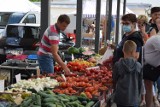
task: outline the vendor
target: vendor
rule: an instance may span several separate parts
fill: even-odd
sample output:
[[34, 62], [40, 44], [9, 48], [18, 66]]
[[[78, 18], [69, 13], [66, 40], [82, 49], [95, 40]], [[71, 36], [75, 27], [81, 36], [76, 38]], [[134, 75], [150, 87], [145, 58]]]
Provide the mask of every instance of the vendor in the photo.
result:
[[70, 18], [67, 15], [63, 14], [65, 15], [60, 15], [58, 18], [57, 23], [54, 25], [49, 26], [44, 33], [42, 38], [41, 41], [39, 49], [37, 55], [38, 53], [38, 61], [41, 73], [53, 73], [54, 71], [54, 61], [56, 61], [63, 69], [66, 74], [69, 74], [70, 72], [69, 68], [68, 68], [62, 60], [58, 53], [59, 48], [58, 44], [59, 46], [60, 36], [59, 38], [60, 31], [64, 31], [70, 22]]

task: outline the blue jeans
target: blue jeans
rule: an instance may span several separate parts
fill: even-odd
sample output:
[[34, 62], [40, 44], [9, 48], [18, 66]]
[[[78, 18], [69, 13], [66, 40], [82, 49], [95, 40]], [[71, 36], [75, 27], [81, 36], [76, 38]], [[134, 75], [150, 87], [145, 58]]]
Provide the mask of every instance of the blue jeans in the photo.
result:
[[48, 55], [38, 55], [38, 61], [41, 74], [42, 73], [54, 73], [54, 61], [52, 56]]
[[139, 107], [137, 106], [124, 106], [117, 104], [117, 107]]

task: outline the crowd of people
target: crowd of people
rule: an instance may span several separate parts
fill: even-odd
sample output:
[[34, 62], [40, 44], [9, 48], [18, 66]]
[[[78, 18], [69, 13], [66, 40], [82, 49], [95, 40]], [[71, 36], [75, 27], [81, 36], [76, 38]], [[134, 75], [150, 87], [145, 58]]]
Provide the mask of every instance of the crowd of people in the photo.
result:
[[[136, 15], [131, 13], [123, 15], [121, 19], [122, 27], [124, 34], [120, 43], [116, 47], [114, 51], [113, 58], [113, 80], [114, 96], [114, 100], [118, 107], [135, 107], [142, 106], [146, 105], [146, 107], [153, 107], [153, 103], [156, 107], [160, 107], [159, 101], [160, 99], [160, 77], [159, 79], [160, 71], [160, 60], [159, 62], [160, 56], [160, 7], [152, 7], [151, 10], [151, 18], [149, 22], [147, 16], [143, 15], [136, 16]], [[40, 45], [38, 53], [38, 60], [41, 73], [54, 73], [54, 67], [53, 63], [56, 61], [63, 69], [66, 74], [70, 74], [70, 71], [58, 54], [59, 32], [64, 31], [70, 22], [69, 16], [65, 15], [60, 15], [58, 19], [56, 24], [48, 27], [44, 33]], [[136, 26], [139, 26], [137, 31]]]
[[[152, 7], [151, 10], [151, 18], [148, 22], [148, 20], [147, 16], [143, 15], [139, 15], [137, 18], [135, 14], [127, 14], [123, 15], [121, 19], [122, 21], [122, 28], [123, 32], [125, 32], [122, 39], [118, 45], [116, 47], [114, 51], [113, 58], [113, 73], [114, 95], [114, 100], [117, 105], [117, 107], [135, 107], [142, 106], [146, 105], [146, 107], [160, 107], [159, 101], [157, 100], [160, 100], [160, 81], [159, 77], [160, 73], [160, 60], [159, 62], [160, 56], [160, 7]], [[138, 29], [137, 31], [136, 27], [137, 25]]]

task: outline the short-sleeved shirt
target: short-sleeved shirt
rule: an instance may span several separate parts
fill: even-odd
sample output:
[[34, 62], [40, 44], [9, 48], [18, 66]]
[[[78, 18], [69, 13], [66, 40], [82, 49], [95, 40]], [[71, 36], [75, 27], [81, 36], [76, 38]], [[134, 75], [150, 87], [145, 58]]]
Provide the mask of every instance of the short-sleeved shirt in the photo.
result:
[[46, 54], [47, 55], [52, 55], [51, 50], [51, 45], [58, 45], [60, 40], [59, 35], [59, 34], [58, 30], [57, 30], [55, 25], [52, 25], [48, 27], [44, 33], [42, 38], [41, 41], [38, 52], [37, 54], [40, 55]]
[[145, 63], [147, 63], [151, 65], [156, 67], [160, 65], [160, 59], [159, 61], [160, 57], [160, 34], [158, 33], [157, 35], [153, 36], [149, 39], [147, 41], [145, 45], [144, 46], [144, 53]]

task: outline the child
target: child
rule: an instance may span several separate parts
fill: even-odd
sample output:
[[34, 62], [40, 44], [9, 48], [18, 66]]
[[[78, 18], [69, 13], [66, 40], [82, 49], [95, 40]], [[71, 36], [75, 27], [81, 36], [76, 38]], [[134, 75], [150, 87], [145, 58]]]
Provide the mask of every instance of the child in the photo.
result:
[[140, 98], [141, 85], [142, 81], [142, 67], [140, 63], [138, 62], [137, 61], [137, 57], [136, 50], [137, 46], [136, 46], [135, 42], [131, 41], [132, 40], [127, 40], [124, 44], [123, 48], [124, 58], [122, 58], [117, 62], [115, 64], [113, 70], [113, 79], [114, 89], [115, 95], [114, 100], [117, 105], [117, 107], [138, 107]]

